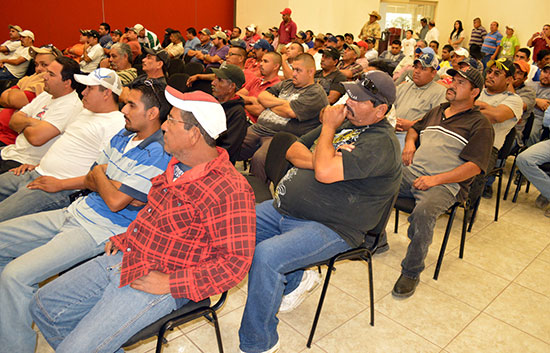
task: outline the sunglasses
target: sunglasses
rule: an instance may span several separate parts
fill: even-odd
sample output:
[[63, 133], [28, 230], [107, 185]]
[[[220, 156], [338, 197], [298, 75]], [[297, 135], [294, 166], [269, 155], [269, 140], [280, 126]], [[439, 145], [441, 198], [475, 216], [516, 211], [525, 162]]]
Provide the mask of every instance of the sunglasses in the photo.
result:
[[162, 105], [159, 95], [158, 97], [158, 95], [156, 90], [154, 86], [155, 86], [152, 80], [148, 79], [143, 82], [145, 86], [150, 87], [153, 92], [156, 99], [159, 104], [159, 109]]

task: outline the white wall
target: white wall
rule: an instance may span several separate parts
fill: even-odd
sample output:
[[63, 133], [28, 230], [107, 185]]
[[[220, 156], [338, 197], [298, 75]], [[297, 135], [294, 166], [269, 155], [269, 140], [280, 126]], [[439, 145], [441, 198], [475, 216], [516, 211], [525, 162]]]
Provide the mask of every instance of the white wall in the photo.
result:
[[[362, 26], [368, 19], [368, 13], [373, 10], [379, 10], [380, 0], [273, 0], [268, 2], [248, 0], [236, 0], [237, 5], [236, 14], [236, 24], [242, 28], [251, 23], [258, 24], [260, 31], [275, 25], [279, 26], [281, 19], [280, 11], [286, 7], [290, 7], [293, 11], [292, 18], [297, 24], [300, 31], [310, 29], [314, 32], [341, 34], [350, 32], [357, 36]], [[550, 23], [550, 0], [463, 0], [459, 1], [451, 0], [438, 0], [437, 2], [435, 20], [440, 32], [440, 43], [446, 43], [455, 20], [460, 19], [463, 23], [467, 37], [471, 31], [473, 18], [480, 17], [484, 27], [488, 29], [490, 22], [495, 20], [500, 23], [500, 29], [503, 34], [506, 24], [514, 24], [521, 46], [525, 46], [527, 41], [533, 33], [542, 29], [543, 24]]]

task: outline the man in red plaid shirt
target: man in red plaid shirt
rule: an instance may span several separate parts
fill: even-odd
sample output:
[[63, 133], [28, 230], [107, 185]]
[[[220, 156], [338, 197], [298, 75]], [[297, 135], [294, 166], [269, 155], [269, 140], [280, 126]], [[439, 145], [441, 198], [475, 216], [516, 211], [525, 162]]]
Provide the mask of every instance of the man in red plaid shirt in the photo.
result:
[[139, 330], [188, 302], [201, 300], [229, 289], [239, 283], [249, 270], [254, 250], [256, 225], [253, 193], [251, 188], [230, 162], [226, 150], [215, 147], [215, 139], [227, 128], [223, 109], [214, 97], [200, 91], [184, 94], [167, 86], [165, 96], [174, 107], [162, 127], [164, 132], [165, 150], [174, 156], [165, 173], [153, 179], [147, 203], [125, 233], [112, 237], [105, 247], [106, 255], [94, 259], [63, 275], [38, 291], [31, 305], [32, 316], [45, 338], [57, 352], [115, 351]]

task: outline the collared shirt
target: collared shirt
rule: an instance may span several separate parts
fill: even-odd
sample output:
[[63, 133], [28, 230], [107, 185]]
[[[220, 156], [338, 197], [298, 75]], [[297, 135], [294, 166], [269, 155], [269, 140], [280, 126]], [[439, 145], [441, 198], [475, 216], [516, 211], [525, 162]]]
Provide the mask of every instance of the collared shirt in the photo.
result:
[[381, 31], [380, 24], [377, 22], [379, 21], [375, 21], [371, 23], [369, 22], [365, 23], [361, 30], [359, 37], [364, 40], [368, 39], [369, 38], [373, 38], [380, 39], [381, 37]]
[[533, 52], [532, 59], [533, 57], [533, 62], [537, 63], [537, 55], [540, 50], [549, 49], [550, 49], [550, 47], [544, 38], [538, 37], [540, 38], [537, 38], [532, 41]]
[[[135, 147], [124, 153], [127, 145], [135, 135], [129, 131], [123, 129], [112, 138], [108, 147], [103, 150], [93, 167], [97, 164], [107, 164], [106, 173], [109, 179], [121, 182], [120, 191], [142, 202], [147, 202], [147, 194], [151, 186], [151, 178], [160, 174], [164, 171], [171, 157], [163, 150], [163, 134], [160, 129], [152, 135], [146, 138]], [[100, 244], [113, 235], [124, 232], [132, 220], [134, 220], [140, 208], [129, 205], [117, 212], [112, 212], [97, 191], [86, 196], [79, 198], [68, 207], [68, 211], [72, 214], [81, 226], [88, 231], [97, 244]]]
[[428, 112], [440, 104], [446, 102], [445, 97], [446, 89], [441, 85], [433, 81], [432, 81], [425, 85], [420, 87], [411, 81], [397, 86], [396, 95], [396, 100], [394, 104], [395, 108], [396, 117], [412, 121], [422, 118]]
[[351, 63], [347, 65], [342, 61], [340, 61], [337, 66], [338, 70], [342, 71], [343, 70], [350, 70], [352, 73], [352, 80], [354, 80], [360, 77], [363, 72], [363, 68], [359, 63], [355, 62]]
[[292, 42], [296, 38], [297, 26], [295, 22], [290, 19], [288, 23], [286, 23], [282, 21], [279, 27], [279, 44], [287, 44]]
[[198, 37], [194, 37], [194, 38], [185, 42], [184, 49], [184, 55], [186, 55], [189, 50], [199, 50], [195, 48], [198, 47], [200, 45], [200, 41]]
[[147, 205], [142, 209], [125, 233], [117, 235], [111, 238], [115, 246], [124, 252], [121, 270], [120, 287], [124, 286], [146, 275], [151, 271], [158, 271], [169, 274], [170, 292], [174, 298], [186, 298], [197, 302], [203, 299], [222, 292], [238, 284], [246, 275], [251, 264], [255, 243], [255, 213], [254, 196], [251, 188], [244, 178], [231, 164], [225, 150], [217, 148], [219, 155], [216, 159], [187, 170], [174, 181], [174, 167], [178, 162], [175, 158], [171, 160], [165, 173], [154, 178]]
[[[208, 55], [211, 57], [216, 56], [220, 57], [222, 61], [225, 60], [229, 50], [229, 45], [225, 45], [220, 48], [215, 47], [217, 46], [211, 46], [213, 47], [209, 50]], [[212, 63], [206, 63], [206, 68], [210, 68], [212, 67], [216, 68], [220, 66], [222, 62], [216, 62]]]
[[487, 54], [485, 55], [490, 55], [494, 53], [497, 48], [499, 47], [503, 36], [500, 32], [496, 31], [494, 32], [488, 33], [485, 37], [482, 45], [481, 52]]
[[[256, 77], [245, 83], [244, 88], [248, 90], [248, 96], [258, 97], [259, 94], [264, 91], [268, 88], [280, 82], [280, 79], [277, 75], [270, 80], [265, 80], [261, 77]], [[246, 111], [247, 115], [251, 121], [256, 122], [258, 117], [253, 115]]]
[[481, 26], [480, 27], [472, 29], [470, 39], [470, 43], [469, 41], [470, 46], [473, 45], [477, 45], [482, 46], [484, 39], [487, 34], [487, 32], [485, 28]]

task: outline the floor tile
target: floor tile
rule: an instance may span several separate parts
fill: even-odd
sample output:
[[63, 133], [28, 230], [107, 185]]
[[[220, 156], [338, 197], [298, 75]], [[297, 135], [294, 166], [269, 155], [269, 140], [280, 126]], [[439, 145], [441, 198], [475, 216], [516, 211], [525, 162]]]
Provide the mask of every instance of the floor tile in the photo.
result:
[[412, 297], [402, 300], [396, 299], [389, 295], [376, 304], [376, 309], [385, 315], [416, 333], [441, 347], [443, 347], [455, 337], [480, 311], [473, 308], [446, 294], [421, 282], [418, 286], [415, 293]]
[[550, 352], [550, 345], [507, 324], [486, 314], [481, 314], [444, 349], [451, 353], [469, 353], [473, 352], [494, 353], [515, 353], [519, 352], [542, 353]]
[[544, 262], [550, 263], [550, 246], [549, 246], [539, 254], [537, 258], [539, 260], [546, 261]]
[[543, 294], [548, 297], [550, 297], [550, 265], [542, 260], [535, 259], [518, 277], [514, 282], [524, 286], [536, 292]]

